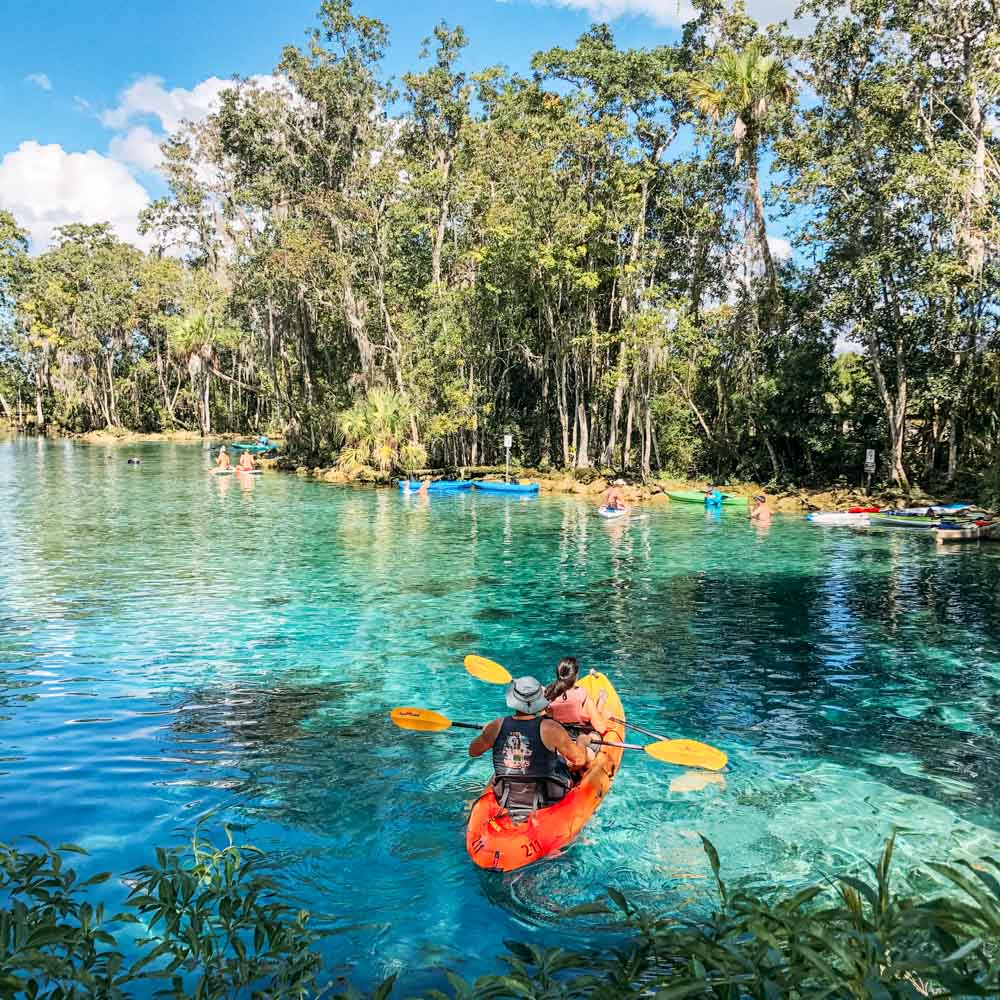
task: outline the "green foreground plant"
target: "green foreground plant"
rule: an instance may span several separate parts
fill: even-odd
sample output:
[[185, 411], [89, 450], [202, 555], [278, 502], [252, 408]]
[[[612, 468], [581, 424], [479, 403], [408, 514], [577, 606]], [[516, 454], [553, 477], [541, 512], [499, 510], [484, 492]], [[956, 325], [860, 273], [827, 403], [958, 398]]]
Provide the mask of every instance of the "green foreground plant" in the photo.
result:
[[[995, 997], [1000, 995], [1000, 862], [989, 856], [976, 863], [927, 864], [940, 889], [923, 900], [893, 891], [890, 878], [894, 840], [892, 836], [868, 880], [847, 875], [788, 894], [760, 895], [726, 886], [714, 846], [702, 838], [715, 877], [719, 906], [710, 916], [695, 921], [643, 912], [616, 890], [608, 889], [610, 904], [597, 901], [565, 912], [568, 919], [597, 914], [612, 918], [624, 944], [610, 950], [573, 952], [507, 941], [506, 974], [483, 976], [472, 984], [447, 971], [448, 989], [425, 993], [432, 1000], [511, 997], [523, 1000], [604, 1000], [710, 998], [717, 1000], [800, 998], [865, 998], [899, 1000], [926, 997]], [[128, 997], [140, 993], [167, 997], [358, 998], [356, 990], [339, 995], [320, 985], [321, 962], [306, 914], [283, 903], [277, 884], [263, 871], [267, 860], [255, 847], [236, 846], [228, 829], [226, 846], [219, 848], [197, 835], [187, 847], [156, 851], [156, 864], [136, 868], [121, 880], [129, 888], [121, 911], [108, 915], [103, 902], [90, 902], [86, 896], [112, 876], [106, 871], [79, 881], [66, 856], [87, 853], [70, 843], [28, 851], [0, 844], [0, 996], [36, 998]], [[406, 992], [391, 977], [374, 990], [375, 1000]]]

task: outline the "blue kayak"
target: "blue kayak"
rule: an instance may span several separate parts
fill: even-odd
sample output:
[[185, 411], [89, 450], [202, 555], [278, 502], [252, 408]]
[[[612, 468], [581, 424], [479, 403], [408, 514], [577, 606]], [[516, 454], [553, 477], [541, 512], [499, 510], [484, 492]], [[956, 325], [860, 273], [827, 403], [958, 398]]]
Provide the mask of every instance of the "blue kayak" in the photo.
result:
[[474, 484], [476, 489], [488, 493], [526, 495], [539, 493], [539, 485], [536, 483], [526, 484], [499, 482], [497, 481], [476, 481]]
[[[470, 489], [473, 485], [473, 481], [453, 480], [440, 480], [427, 483], [429, 492], [453, 492]], [[400, 480], [398, 484], [400, 490], [411, 492], [418, 492], [424, 483], [420, 481]]]

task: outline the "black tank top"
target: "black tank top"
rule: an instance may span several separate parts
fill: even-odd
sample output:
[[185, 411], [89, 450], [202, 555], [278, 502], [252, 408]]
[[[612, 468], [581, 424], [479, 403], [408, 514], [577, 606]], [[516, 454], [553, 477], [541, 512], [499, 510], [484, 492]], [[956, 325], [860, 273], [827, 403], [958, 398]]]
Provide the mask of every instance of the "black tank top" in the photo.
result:
[[505, 717], [493, 746], [493, 767], [498, 778], [543, 780], [553, 778], [564, 782], [568, 774], [566, 767], [557, 753], [547, 748], [539, 735], [543, 718], [521, 719]]

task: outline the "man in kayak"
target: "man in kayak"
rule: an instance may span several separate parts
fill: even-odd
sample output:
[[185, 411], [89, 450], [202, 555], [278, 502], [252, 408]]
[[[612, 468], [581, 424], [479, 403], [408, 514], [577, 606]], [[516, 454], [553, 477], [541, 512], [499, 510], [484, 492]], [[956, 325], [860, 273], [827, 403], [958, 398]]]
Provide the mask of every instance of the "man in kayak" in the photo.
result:
[[479, 757], [491, 749], [495, 774], [494, 789], [498, 803], [508, 811], [517, 823], [532, 812], [561, 799], [572, 785], [569, 769], [580, 770], [588, 763], [587, 747], [592, 736], [590, 732], [582, 733], [575, 742], [560, 723], [542, 716], [548, 705], [542, 685], [534, 677], [524, 676], [513, 680], [506, 688], [506, 702], [514, 714], [488, 723], [469, 746], [469, 757]]
[[749, 515], [751, 521], [755, 521], [760, 524], [768, 524], [771, 522], [772, 514], [766, 503], [766, 496], [763, 494], [758, 494], [753, 499], [754, 505]]
[[618, 488], [626, 486], [623, 479], [616, 479], [604, 493], [602, 499], [604, 508], [611, 510], [628, 510], [627, 506]]

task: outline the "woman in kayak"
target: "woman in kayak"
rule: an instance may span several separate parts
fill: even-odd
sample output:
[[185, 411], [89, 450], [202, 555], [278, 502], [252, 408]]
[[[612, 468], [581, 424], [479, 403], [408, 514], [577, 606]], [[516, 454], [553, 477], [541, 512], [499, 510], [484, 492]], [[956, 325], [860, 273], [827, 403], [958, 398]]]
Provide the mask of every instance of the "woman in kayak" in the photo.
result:
[[584, 687], [578, 685], [579, 667], [578, 661], [573, 657], [564, 657], [559, 663], [556, 669], [556, 679], [545, 689], [545, 697], [549, 702], [548, 713], [551, 718], [565, 726], [594, 730], [599, 733], [606, 733], [611, 727], [610, 719], [603, 711], [601, 705], [592, 699]]
[[237, 469], [241, 472], [252, 472], [255, 468], [253, 457], [248, 451], [242, 451]]

